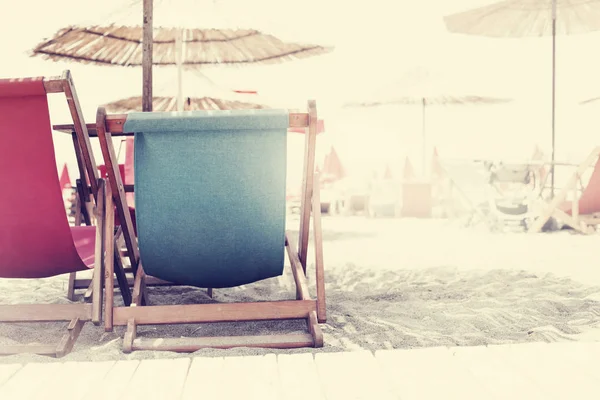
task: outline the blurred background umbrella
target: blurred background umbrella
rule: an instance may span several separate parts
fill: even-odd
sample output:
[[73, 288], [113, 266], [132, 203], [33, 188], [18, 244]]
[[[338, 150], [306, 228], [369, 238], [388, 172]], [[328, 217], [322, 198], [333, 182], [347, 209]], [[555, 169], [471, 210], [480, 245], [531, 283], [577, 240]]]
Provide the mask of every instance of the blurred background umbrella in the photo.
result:
[[373, 107], [387, 105], [416, 105], [422, 108], [422, 175], [426, 174], [427, 151], [426, 136], [426, 107], [434, 105], [462, 105], [485, 104], [496, 104], [509, 102], [511, 99], [474, 94], [475, 90], [482, 90], [465, 88], [466, 83], [456, 79], [451, 79], [438, 72], [432, 72], [423, 67], [417, 67], [404, 74], [398, 81], [379, 90], [368, 96], [372, 98], [357, 102], [347, 102], [343, 108], [358, 107]]
[[598, 97], [596, 97], [590, 98], [580, 102], [579, 104], [582, 105], [589, 104], [597, 102], [600, 102], [600, 96]]
[[489, 5], [444, 17], [445, 23], [448, 30], [455, 33], [502, 38], [510, 37], [514, 38], [552, 35], [552, 115], [551, 196], [554, 196], [555, 129], [555, 115], [556, 37], [557, 33], [570, 34], [586, 33], [600, 30], [600, 0], [506, 0]]
[[331, 146], [329, 153], [326, 154], [323, 165], [323, 168], [321, 172], [321, 180], [324, 182], [334, 182], [342, 179], [346, 177], [346, 173], [339, 156], [337, 152], [333, 146]]
[[[183, 110], [182, 69], [195, 68], [211, 65], [241, 66], [251, 64], [271, 64], [305, 58], [330, 52], [334, 48], [309, 44], [287, 43], [272, 35], [252, 29], [239, 29], [217, 12], [216, 1], [174, 0], [138, 0], [127, 4], [101, 21], [110, 21], [106, 26], [93, 24], [68, 27], [59, 31], [50, 40], [45, 40], [33, 49], [32, 55], [39, 55], [52, 60], [67, 60], [104, 65], [133, 66], [144, 66], [143, 33], [142, 21], [153, 28], [153, 37], [151, 57], [151, 65], [166, 66], [177, 66], [178, 76], [177, 110]], [[150, 90], [144, 93], [146, 104], [152, 96], [150, 72]]]

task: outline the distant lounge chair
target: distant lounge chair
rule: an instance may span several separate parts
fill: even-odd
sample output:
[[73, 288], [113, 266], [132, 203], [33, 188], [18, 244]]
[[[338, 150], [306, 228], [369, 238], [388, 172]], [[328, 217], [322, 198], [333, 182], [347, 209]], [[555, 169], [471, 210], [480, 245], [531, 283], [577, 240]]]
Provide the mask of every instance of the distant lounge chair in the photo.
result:
[[[529, 230], [532, 233], [540, 232], [552, 216], [563, 223], [580, 232], [586, 234], [594, 233], [595, 229], [589, 225], [597, 224], [597, 213], [600, 212], [600, 201], [597, 200], [600, 193], [600, 147], [596, 147], [583, 162], [577, 168], [563, 187], [549, 203], [540, 204], [541, 211], [536, 215], [536, 219]], [[587, 186], [579, 198], [577, 186], [582, 176], [593, 164], [595, 166]], [[566, 199], [570, 191], [575, 194], [569, 202]]]
[[[98, 110], [96, 127], [129, 254], [140, 262], [132, 265], [135, 277], [131, 307], [117, 307], [107, 293], [105, 327], [109, 331], [115, 326], [128, 326], [122, 346], [126, 352], [145, 349], [190, 352], [206, 347], [227, 348], [240, 346], [286, 348], [324, 345], [319, 323], [326, 320], [319, 189], [314, 172], [315, 145], [317, 130], [316, 105], [312, 102], [307, 113], [290, 113], [280, 110], [200, 111], [177, 113], [131, 113], [127, 115], [106, 115], [103, 107]], [[151, 277], [173, 283], [212, 289], [238, 286], [281, 275], [284, 267], [284, 247], [287, 251], [297, 288], [296, 300], [182, 305], [146, 305], [146, 281]], [[137, 336], [137, 325], [207, 323], [212, 322], [274, 320], [279, 319], [305, 319], [309, 330], [304, 334], [220, 337], [145, 339]], [[300, 217], [299, 250], [285, 231], [286, 193], [286, 136], [288, 127], [308, 127]], [[112, 135], [135, 135], [135, 178], [136, 212], [139, 242], [135, 236], [112, 141]], [[314, 225], [312, 231], [315, 243], [316, 299], [311, 298], [307, 285], [306, 274], [311, 208]], [[107, 259], [107, 276], [113, 278], [111, 261]]]
[[[44, 278], [69, 273], [69, 298], [74, 284], [76, 271], [93, 269], [91, 304], [20, 304], [0, 306], [0, 322], [69, 321], [67, 331], [57, 345], [28, 345], [0, 346], [0, 354], [34, 353], [59, 357], [70, 352], [85, 322], [90, 321], [97, 325], [101, 322], [105, 256], [105, 250], [109, 255], [113, 239], [112, 224], [106, 223], [105, 196], [105, 180], [97, 178], [83, 117], [70, 74], [67, 70], [61, 77], [5, 79], [0, 82], [0, 278]], [[78, 182], [77, 202], [79, 206], [76, 222], [79, 226], [84, 214], [90, 225], [69, 227], [60, 186], [51, 131], [47, 94], [64, 92], [75, 124], [76, 136], [76, 153], [78, 160], [88, 160], [80, 164], [81, 178]]]
[[528, 227], [532, 222], [535, 214], [535, 203], [539, 198], [541, 190], [540, 178], [536, 174], [538, 167], [527, 163], [494, 163], [488, 163], [489, 173], [489, 180], [488, 193], [490, 216], [493, 229], [502, 230], [506, 227], [518, 225], [522, 230], [527, 231]]

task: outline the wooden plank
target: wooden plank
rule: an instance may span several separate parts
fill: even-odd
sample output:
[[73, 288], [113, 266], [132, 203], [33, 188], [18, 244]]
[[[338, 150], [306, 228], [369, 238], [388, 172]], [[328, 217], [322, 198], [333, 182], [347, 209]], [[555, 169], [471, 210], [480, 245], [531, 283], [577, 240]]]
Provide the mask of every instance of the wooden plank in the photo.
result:
[[[145, 276], [145, 285], [148, 286], [186, 286], [166, 281], [150, 276]], [[86, 278], [81, 279], [77, 279], [74, 288], [77, 289], [88, 288], [92, 281], [92, 279]], [[128, 286], [133, 286], [134, 282], [134, 276], [129, 272], [126, 276]], [[117, 270], [115, 267], [115, 274]]]
[[61, 77], [44, 77], [43, 82], [46, 93], [60, 93], [64, 91], [63, 80]]
[[[114, 303], [114, 285], [115, 263], [115, 258], [120, 259], [119, 255], [115, 253], [114, 224], [114, 207], [111, 190], [109, 184], [104, 184], [105, 197], [104, 210], [105, 210], [104, 221], [104, 249], [105, 253], [104, 260], [104, 275], [100, 277], [104, 282], [105, 296], [104, 309], [105, 313], [104, 318], [104, 323], [105, 331], [109, 332], [113, 330], [112, 322], [112, 318]], [[121, 290], [124, 299], [126, 299], [129, 288], [126, 284]]]
[[57, 350], [56, 345], [7, 345], [5, 346], [0, 346], [0, 354], [1, 356], [21, 354], [34, 354], [52, 357], [56, 357], [56, 352]]
[[58, 321], [70, 321], [77, 318], [83, 321], [90, 321], [92, 308], [91, 304], [26, 304], [20, 305], [0, 305], [0, 322], [35, 322]]
[[24, 366], [20, 364], [6, 364], [4, 365], [0, 364], [0, 388], [19, 370]]
[[277, 361], [274, 353], [263, 356], [227, 357], [224, 360], [223, 369], [229, 374], [228, 381], [236, 383], [222, 386], [222, 392], [220, 398], [225, 399], [271, 400], [279, 399], [279, 384], [277, 372]]
[[277, 356], [278, 368], [280, 387], [280, 399], [285, 400], [303, 400], [307, 399], [316, 400], [325, 400], [325, 396], [321, 388], [322, 384], [319, 377], [313, 355], [309, 353], [302, 354], [281, 354]]
[[313, 230], [315, 254], [315, 272], [317, 299], [317, 318], [319, 323], [325, 323], [327, 319], [326, 316], [326, 300], [325, 285], [324, 268], [323, 251], [322, 234], [320, 190], [320, 182], [319, 176], [318, 172], [315, 176], [315, 181], [312, 206], [313, 220]]
[[[106, 127], [107, 131], [111, 132], [113, 136], [117, 137], [122, 136], [133, 136], [133, 132], [123, 132], [123, 127], [126, 120], [126, 114], [108, 114], [106, 117]], [[300, 128], [309, 126], [309, 113], [301, 113], [289, 112], [289, 128]], [[58, 124], [53, 126], [53, 130], [71, 134], [74, 130], [74, 124]], [[98, 136], [95, 124], [87, 124], [86, 126], [90, 137], [96, 137]]]
[[384, 379], [381, 369], [372, 353], [368, 351], [357, 351], [355, 352], [333, 353], [319, 353], [315, 355], [315, 362], [323, 389], [325, 395], [328, 400], [344, 399], [367, 400], [375, 399], [382, 400], [398, 399], [393, 393], [390, 385]]
[[99, 140], [109, 179], [108, 182], [111, 187], [111, 192], [116, 203], [119, 219], [121, 222], [122, 233], [126, 244], [130, 265], [135, 273], [137, 272], [139, 257], [139, 252], [137, 244], [137, 238], [134, 231], [131, 217], [123, 188], [123, 184], [119, 170], [117, 157], [115, 153], [114, 147], [110, 131], [106, 131], [102, 128], [106, 123], [106, 114], [104, 108], [100, 107], [97, 111], [96, 118], [96, 124], [99, 130]]
[[376, 358], [381, 367], [384, 377], [396, 395], [403, 400], [416, 399], [489, 399], [493, 398], [490, 394], [469, 372], [455, 363], [449, 350], [444, 347], [433, 347], [429, 348], [408, 350], [384, 350], [376, 352]]
[[103, 378], [98, 380], [90, 392], [88, 392], [81, 400], [94, 400], [119, 399], [123, 398], [121, 395], [129, 385], [129, 383], [140, 363], [138, 360], [123, 360], [121, 361], [117, 361]]
[[63, 363], [31, 363], [18, 370], [0, 389], [0, 399], [4, 399], [27, 400], [32, 399], [36, 396], [44, 393], [47, 387], [51, 386], [53, 381], [61, 374], [64, 367]]
[[300, 225], [299, 230], [298, 255], [304, 271], [306, 273], [309, 236], [310, 228], [310, 220], [315, 168], [315, 153], [317, 130], [317, 123], [318, 119], [315, 100], [312, 100], [308, 102], [309, 115], [308, 119], [309, 125], [308, 133], [305, 138], [304, 154], [303, 175], [301, 200], [300, 209]]
[[[76, 134], [73, 130], [72, 137], [73, 145], [79, 173], [79, 180], [77, 184], [81, 186], [80, 190], [82, 194], [80, 200], [82, 202], [89, 202], [90, 198], [91, 188], [87, 179], [87, 174], [84, 160], [80, 144]], [[89, 216], [86, 225], [90, 225]]]
[[296, 247], [294, 243], [289, 239], [291, 235], [287, 232], [285, 237], [286, 243], [286, 247], [290, 264], [291, 269], [293, 274], [296, 285], [296, 291], [297, 299], [302, 300], [306, 300], [310, 299], [310, 294], [308, 289], [308, 285], [303, 267], [300, 261]]
[[450, 350], [457, 365], [467, 369], [484, 388], [492, 395], [494, 399], [516, 399], [521, 398], [531, 400], [543, 400], [553, 398], [550, 394], [535, 384], [529, 379], [515, 370], [510, 364], [497, 357], [486, 346], [470, 346], [455, 348]]
[[220, 357], [197, 357], [192, 360], [184, 386], [181, 400], [196, 400], [200, 398], [213, 399], [225, 399], [222, 393], [223, 389], [223, 382], [230, 382], [232, 378], [229, 372], [223, 368], [224, 364], [224, 359]]
[[60, 374], [52, 374], [53, 378], [44, 389], [35, 395], [31, 400], [45, 400], [50, 399], [73, 400], [80, 400], [97, 388], [97, 383], [103, 380], [115, 363], [115, 361], [94, 362], [71, 362], [64, 363], [61, 367]]
[[66, 70], [63, 74], [65, 96], [68, 104], [74, 127], [77, 136], [78, 142], [86, 169], [88, 179], [91, 186], [94, 197], [98, 195], [98, 189], [97, 185], [99, 177], [99, 173], [95, 160], [84, 118], [75, 87], [70, 71]]
[[530, 343], [525, 344], [506, 346], [489, 346], [493, 357], [503, 358], [516, 372], [528, 377], [531, 381], [548, 394], [547, 399], [567, 399], [590, 400], [600, 398], [600, 388], [597, 381], [592, 380], [581, 373], [581, 366], [569, 362], [557, 352], [551, 352], [552, 345], [544, 343]]
[[314, 342], [312, 335], [308, 334], [288, 334], [284, 335], [270, 334], [271, 335], [248, 336], [197, 337], [165, 338], [155, 339], [157, 338], [144, 338], [138, 337], [133, 340], [133, 350], [157, 350], [183, 352], [193, 352], [203, 348], [216, 348], [225, 349], [236, 347], [273, 348], [283, 349], [305, 347], [312, 347]]
[[283, 319], [298, 319], [307, 318], [310, 311], [316, 311], [316, 302], [312, 300], [298, 300], [294, 301], [259, 302], [243, 303], [184, 305], [176, 305], [137, 307], [119, 307], [114, 309], [114, 324], [118, 326], [127, 324], [128, 319], [135, 318], [137, 325], [150, 324], [205, 323], [212, 322], [235, 321], [270, 320]]
[[142, 399], [147, 400], [151, 399], [172, 400], [179, 400], [182, 393], [187, 374], [191, 360], [188, 358], [178, 358], [174, 359], [159, 359], [143, 360], [135, 372], [127, 387], [120, 398], [131, 400]]
[[[105, 209], [106, 181], [100, 178], [97, 183], [97, 194], [95, 211], [96, 215], [95, 259], [94, 264], [92, 286], [92, 322], [98, 326], [102, 320], [103, 302], [103, 294], [105, 271], [105, 237], [106, 207]], [[112, 236], [112, 231], [109, 235]], [[110, 256], [112, 259], [112, 252]]]

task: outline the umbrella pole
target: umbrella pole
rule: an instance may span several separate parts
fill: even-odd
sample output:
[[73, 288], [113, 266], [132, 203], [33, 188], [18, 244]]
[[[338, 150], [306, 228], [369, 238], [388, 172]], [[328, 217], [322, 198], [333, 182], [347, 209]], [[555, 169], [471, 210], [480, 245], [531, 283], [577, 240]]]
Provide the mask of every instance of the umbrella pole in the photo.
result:
[[552, 141], [551, 162], [552, 160], [551, 169], [551, 198], [554, 198], [555, 186], [555, 117], [555, 96], [556, 74], [556, 6], [557, 8], [556, 0], [553, 0], [552, 9], [552, 118]]
[[177, 79], [177, 85], [178, 89], [177, 94], [177, 111], [183, 111], [184, 106], [183, 101], [182, 79], [183, 71], [183, 53], [182, 49], [183, 45], [183, 40], [182, 36], [184, 31], [179, 31], [175, 34], [177, 35], [175, 40], [176, 50]]
[[143, 83], [142, 106], [142, 111], [152, 111], [152, 90], [153, 40], [153, 0], [144, 0], [143, 3], [143, 57], [142, 61]]
[[425, 123], [426, 117], [426, 100], [424, 97], [422, 100], [422, 169], [423, 177], [425, 177], [426, 173], [426, 121]]

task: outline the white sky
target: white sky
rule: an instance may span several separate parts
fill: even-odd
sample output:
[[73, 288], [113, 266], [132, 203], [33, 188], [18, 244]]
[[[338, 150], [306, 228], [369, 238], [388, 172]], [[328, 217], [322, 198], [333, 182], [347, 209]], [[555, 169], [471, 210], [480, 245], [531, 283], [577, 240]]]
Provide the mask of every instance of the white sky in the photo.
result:
[[[515, 101], [508, 105], [484, 106], [432, 107], [427, 111], [427, 141], [429, 149], [436, 144], [442, 157], [530, 157], [535, 143], [550, 153], [551, 38], [511, 39], [490, 39], [446, 33], [442, 19], [444, 15], [487, 4], [490, 0], [427, 0], [413, 1], [383, 0], [357, 1], [327, 0], [219, 0], [217, 9], [206, 13], [206, 19], [217, 25], [228, 24], [268, 31], [283, 39], [335, 45], [337, 49], [329, 55], [272, 66], [255, 66], [235, 69], [207, 68], [203, 73], [223, 87], [258, 90], [261, 95], [279, 100], [287, 107], [301, 107], [309, 97], [317, 100], [320, 116], [326, 119], [327, 136], [320, 150], [325, 151], [331, 143], [335, 145], [343, 161], [356, 170], [361, 166], [380, 166], [385, 161], [399, 167], [408, 153], [416, 169], [420, 165], [421, 133], [421, 108], [413, 106], [393, 106], [370, 109], [340, 110], [339, 104], [371, 95], [375, 90], [392, 84], [406, 71], [419, 66], [442, 73], [458, 87], [473, 88], [484, 94], [513, 97]], [[27, 54], [37, 43], [70, 24], [103, 25], [110, 22], [106, 15], [131, 23], [123, 9], [132, 0], [82, 0], [24, 1], [0, 0], [0, 56], [0, 77], [54, 75], [69, 67], [72, 71], [87, 122], [93, 122], [97, 105], [121, 98], [141, 94], [141, 69], [51, 62]], [[581, 160], [597, 143], [600, 102], [580, 107], [579, 101], [600, 95], [600, 63], [596, 50], [600, 44], [600, 33], [578, 36], [558, 37], [557, 45], [557, 159]], [[175, 78], [175, 68], [155, 69], [155, 94], [159, 95]], [[58, 98], [50, 103], [54, 124], [69, 120], [64, 99]], [[57, 140], [57, 154], [71, 165], [70, 140]], [[187, 26], [189, 12], [154, 15], [169, 24], [179, 19]], [[201, 90], [187, 73], [189, 96], [202, 96]], [[168, 0], [176, 3], [191, 0]]]

